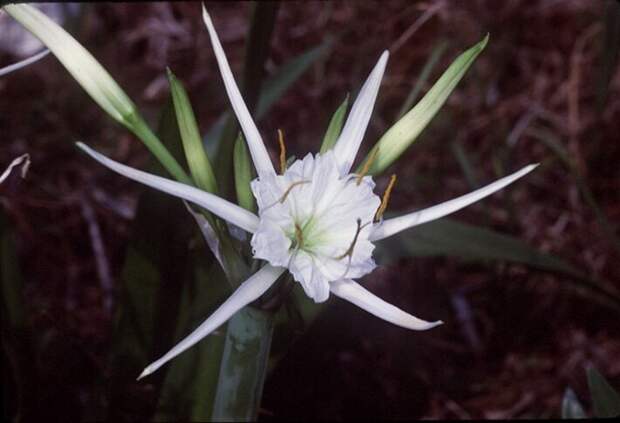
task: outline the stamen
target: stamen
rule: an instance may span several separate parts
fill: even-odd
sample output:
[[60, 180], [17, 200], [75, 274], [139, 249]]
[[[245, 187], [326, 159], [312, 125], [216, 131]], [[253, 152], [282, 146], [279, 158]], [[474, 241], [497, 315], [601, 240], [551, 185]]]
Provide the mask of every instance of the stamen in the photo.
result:
[[292, 183], [287, 189], [284, 193], [281, 198], [276, 201], [268, 206], [267, 206], [262, 210], [266, 210], [272, 207], [278, 203], [279, 203], [283, 204], [293, 188], [296, 186], [312, 182], [308, 180], [300, 180], [302, 181], [297, 181]]
[[283, 204], [287, 197], [290, 193], [292, 189], [296, 186], [312, 182], [308, 180], [300, 180], [302, 181], [293, 182], [285, 192], [279, 201], [279, 202]]
[[397, 178], [395, 174], [392, 174], [390, 180], [390, 181], [383, 195], [381, 203], [377, 211], [373, 220], [377, 222], [381, 220], [386, 209], [390, 198], [391, 193], [396, 182]]
[[353, 250], [357, 241], [359, 235], [361, 231], [367, 224], [366, 224], [362, 226], [361, 224], [361, 220], [359, 217], [356, 222], [357, 224], [357, 229], [352, 242], [350, 246], [345, 252], [345, 253], [335, 258], [338, 260], [340, 260], [348, 256], [352, 256]]
[[360, 173], [357, 177], [357, 178], [356, 182], [358, 187], [361, 183], [363, 178], [367, 174], [375, 159], [379, 150], [379, 148], [377, 148], [372, 150], [370, 155], [368, 159], [364, 165]]
[[345, 278], [347, 274], [350, 269], [352, 261], [352, 257], [355, 246], [362, 229], [372, 222], [368, 222], [361, 226], [361, 219], [358, 218], [356, 222], [357, 222], [357, 229], [353, 240], [350, 246], [345, 253], [337, 257], [336, 256], [336, 260], [340, 260], [348, 256], [348, 261], [347, 266], [344, 273], [339, 279]]
[[283, 133], [281, 129], [277, 129], [278, 135], [278, 140], [280, 148], [280, 157], [279, 155], [281, 173], [284, 174], [286, 170], [287, 166], [286, 165], [286, 147], [284, 141], [284, 137]]

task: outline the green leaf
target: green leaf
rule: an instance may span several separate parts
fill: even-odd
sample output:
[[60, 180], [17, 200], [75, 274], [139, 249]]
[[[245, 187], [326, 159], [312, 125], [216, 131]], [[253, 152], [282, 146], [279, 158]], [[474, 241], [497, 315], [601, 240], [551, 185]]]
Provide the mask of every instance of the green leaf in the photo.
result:
[[448, 218], [443, 218], [413, 228], [399, 235], [380, 242], [376, 251], [377, 262], [387, 263], [403, 256], [425, 257], [430, 256], [452, 256], [467, 260], [503, 260], [526, 265], [535, 268], [568, 276], [572, 288], [587, 292], [590, 297], [615, 310], [620, 310], [620, 295], [614, 289], [588, 277], [565, 261], [553, 255], [540, 252], [518, 239], [484, 228], [458, 222]]
[[459, 142], [454, 141], [450, 145], [453, 153], [458, 163], [462, 170], [466, 180], [468, 184], [471, 189], [475, 189], [480, 187], [479, 181], [477, 179], [475, 174], [474, 167], [466, 151]]
[[[147, 408], [150, 404], [141, 404], [132, 399], [131, 393], [135, 386], [135, 379], [146, 365], [172, 341], [181, 292], [191, 269], [188, 265], [188, 242], [194, 228], [193, 223], [183, 204], [173, 197], [163, 196], [156, 191], [147, 189], [141, 194], [121, 276], [120, 296], [115, 320], [108, 366], [110, 370], [108, 391], [109, 399], [109, 420], [120, 421], [137, 408]], [[171, 99], [162, 113], [158, 131], [161, 137], [170, 147], [173, 154], [180, 158], [183, 153], [173, 104]], [[163, 171], [159, 163], [152, 161], [149, 169], [156, 174]], [[154, 376], [155, 386], [159, 386], [163, 374]]]
[[[566, 273], [579, 274], [571, 265], [553, 256], [539, 252], [521, 241], [510, 236], [499, 233], [489, 229], [458, 222], [449, 218], [445, 218], [421, 225], [407, 231], [402, 235], [391, 238], [381, 245], [390, 246], [389, 250], [381, 248], [381, 257], [388, 260], [397, 257], [398, 253], [418, 257], [442, 255], [456, 256], [462, 258], [472, 260], [486, 259], [497, 260], [507, 260], [522, 263], [538, 268]], [[382, 257], [384, 252], [387, 257]]]
[[338, 108], [333, 115], [331, 119], [326, 132], [324, 136], [320, 151], [321, 154], [333, 148], [341, 132], [348, 107], [349, 99], [348, 93], [345, 99]]
[[397, 117], [400, 118], [408, 111], [409, 111], [417, 99], [423, 87], [426, 83], [435, 66], [447, 48], [448, 46], [448, 42], [444, 40], [435, 45], [428, 59], [424, 65], [416, 82], [412, 89], [403, 103]]
[[331, 49], [333, 45], [332, 40], [328, 40], [317, 46], [297, 56], [286, 63], [274, 73], [274, 75], [266, 80], [259, 100], [256, 112], [256, 119], [259, 120], [265, 116], [273, 105], [315, 62], [326, 55]]
[[168, 77], [177, 120], [184, 149], [186, 159], [192, 175], [197, 187], [208, 192], [217, 194], [217, 185], [214, 173], [210, 162], [204, 149], [195, 117], [186, 90], [170, 69], [167, 69]]
[[238, 205], [250, 211], [254, 212], [256, 208], [255, 200], [250, 187], [250, 183], [254, 176], [254, 173], [246, 143], [243, 136], [240, 132], [235, 142], [234, 153], [234, 167], [235, 185]]
[[[156, 421], [210, 421], [212, 415], [225, 339], [226, 323], [196, 345], [174, 359], [166, 367], [159, 370], [166, 372], [154, 419]], [[184, 285], [174, 337], [167, 346], [169, 348], [185, 337], [220, 305], [230, 294], [230, 289], [220, 267], [215, 263], [204, 263], [204, 249], [195, 252], [193, 260], [194, 277], [192, 283]]]
[[599, 418], [610, 418], [620, 416], [620, 396], [617, 391], [612, 388], [608, 381], [593, 367], [587, 368], [588, 383], [594, 409], [595, 416]]
[[561, 412], [563, 419], [582, 419], [586, 417], [583, 407], [577, 398], [575, 392], [570, 388], [566, 388], [562, 401]]
[[369, 174], [375, 175], [380, 173], [395, 161], [415, 140], [437, 113], [476, 58], [486, 46], [489, 36], [487, 35], [484, 39], [463, 53], [455, 60], [416, 106], [407, 113], [388, 130], [379, 140], [359, 167], [358, 171], [363, 168], [365, 162], [378, 150], [375, 159], [370, 167]]

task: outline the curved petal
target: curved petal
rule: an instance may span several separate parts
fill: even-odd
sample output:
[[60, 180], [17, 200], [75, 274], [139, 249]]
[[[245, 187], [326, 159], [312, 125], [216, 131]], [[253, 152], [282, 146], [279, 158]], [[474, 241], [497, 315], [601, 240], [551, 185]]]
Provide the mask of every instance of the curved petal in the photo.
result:
[[505, 187], [530, 172], [538, 166], [538, 164], [531, 164], [512, 174], [496, 181], [484, 187], [465, 195], [425, 209], [394, 218], [388, 219], [381, 223], [375, 225], [370, 236], [371, 241], [377, 241], [389, 237], [409, 228], [443, 217], [459, 210], [488, 196]]
[[208, 12], [203, 3], [203, 19], [208, 31], [224, 84], [232, 106], [247, 141], [251, 156], [259, 177], [266, 172], [271, 173], [275, 173], [274, 168], [259, 132], [246, 106], [237, 86], [220, 42]]
[[154, 372], [164, 364], [197, 343], [228, 320], [234, 314], [239, 310], [262, 295], [276, 280], [285, 270], [284, 268], [266, 265], [239, 286], [235, 292], [210, 316], [189, 335], [181, 341], [163, 356], [145, 368], [138, 378], [138, 380]]
[[399, 326], [413, 330], [427, 330], [442, 324], [442, 321], [428, 322], [415, 317], [391, 304], [388, 303], [376, 296], [352, 280], [344, 279], [330, 283], [330, 289], [333, 294], [354, 304], [372, 314], [382, 319]]
[[191, 202], [196, 204], [208, 210], [223, 219], [251, 233], [255, 232], [258, 226], [259, 219], [256, 215], [232, 203], [217, 196], [188, 185], [174, 181], [138, 170], [114, 161], [95, 151], [81, 142], [77, 142], [76, 145], [93, 158], [105, 166], [118, 173], [128, 178], [164, 192]]
[[49, 54], [50, 50], [46, 49], [41, 52], [34, 55], [28, 58], [8, 66], [0, 68], [0, 76], [3, 76], [12, 72], [18, 70], [31, 64], [43, 58]]
[[389, 57], [389, 53], [386, 49], [382, 54], [380, 58], [361, 89], [358, 95], [334, 148], [334, 152], [339, 164], [340, 174], [343, 176], [349, 173], [354, 161], [367, 128], [374, 106], [383, 74]]

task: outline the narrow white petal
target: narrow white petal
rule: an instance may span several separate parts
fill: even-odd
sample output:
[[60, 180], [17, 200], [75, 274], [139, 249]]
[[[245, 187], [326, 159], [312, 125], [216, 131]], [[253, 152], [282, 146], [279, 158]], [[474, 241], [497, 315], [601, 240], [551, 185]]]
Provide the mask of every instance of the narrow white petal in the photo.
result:
[[0, 69], [0, 76], [3, 76], [17, 70], [29, 65], [43, 58], [49, 54], [51, 50], [45, 49], [45, 50], [19, 62], [13, 64]]
[[533, 164], [527, 166], [516, 172], [510, 175], [500, 179], [484, 187], [465, 195], [431, 207], [415, 212], [394, 218], [388, 219], [381, 223], [375, 225], [369, 238], [372, 241], [377, 241], [389, 237], [409, 228], [440, 218], [455, 212], [490, 195], [503, 188], [535, 169], [539, 164]]
[[330, 289], [333, 294], [346, 300], [374, 315], [393, 324], [409, 329], [416, 330], [427, 330], [437, 326], [443, 323], [442, 321], [428, 322], [420, 319], [386, 302], [373, 294], [354, 281], [348, 279], [344, 279], [330, 283]]
[[370, 119], [387, 62], [390, 53], [386, 50], [381, 56], [378, 62], [362, 87], [358, 95], [334, 148], [334, 152], [339, 164], [340, 175], [344, 175], [348, 174], [352, 166], [364, 136]]
[[30, 165], [30, 158], [29, 154], [24, 154], [16, 158], [12, 161], [6, 169], [0, 176], [0, 184], [10, 175], [15, 167], [19, 166], [23, 166], [21, 172], [21, 177], [24, 178], [27, 172]]
[[253, 162], [259, 177], [265, 173], [275, 173], [274, 168], [259, 132], [246, 106], [235, 81], [224, 52], [210, 17], [203, 3], [203, 19], [208, 30], [213, 48], [227, 93], [234, 111], [245, 136]]
[[236, 225], [249, 232], [255, 232], [258, 226], [258, 217], [252, 213], [232, 203], [217, 196], [188, 185], [174, 181], [138, 170], [114, 161], [95, 151], [81, 142], [77, 142], [77, 146], [103, 165], [120, 174], [128, 178], [164, 192], [191, 202], [196, 204], [208, 210], [218, 216]]
[[138, 378], [138, 380], [154, 372], [164, 364], [194, 345], [223, 324], [239, 310], [259, 297], [273, 284], [280, 275], [284, 272], [285, 268], [277, 267], [273, 267], [267, 264], [261, 269], [239, 286], [235, 292], [209, 317], [189, 335], [181, 341], [163, 356], [145, 368]]

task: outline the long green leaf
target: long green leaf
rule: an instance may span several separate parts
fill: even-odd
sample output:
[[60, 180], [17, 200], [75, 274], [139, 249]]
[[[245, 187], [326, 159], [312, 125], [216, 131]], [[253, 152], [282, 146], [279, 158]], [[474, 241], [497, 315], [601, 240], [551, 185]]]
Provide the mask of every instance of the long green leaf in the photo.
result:
[[599, 418], [607, 418], [620, 417], [620, 395], [598, 371], [593, 367], [587, 368], [588, 383], [594, 409], [595, 416]]
[[333, 45], [332, 40], [327, 40], [320, 45], [309, 50], [290, 60], [274, 73], [274, 75], [266, 80], [264, 84], [263, 93], [260, 97], [256, 112], [257, 119], [263, 118], [278, 99], [282, 97], [287, 90], [318, 60], [326, 55], [331, 49]]
[[346, 114], [348, 106], [349, 100], [349, 95], [347, 95], [345, 99], [338, 108], [333, 115], [331, 119], [323, 139], [322, 144], [320, 149], [320, 153], [324, 153], [334, 147], [335, 144], [341, 132]]
[[[199, 343], [170, 362], [168, 366], [154, 418], [155, 421], [210, 421], [212, 415], [225, 340], [226, 324]], [[174, 338], [170, 342], [169, 347], [181, 340], [217, 308], [230, 294], [230, 288], [221, 269], [217, 263], [205, 262], [204, 249], [195, 252], [193, 259], [194, 278], [192, 282], [184, 286]]]
[[[130, 396], [137, 376], [146, 364], [169, 345], [174, 331], [181, 291], [188, 274], [187, 255], [188, 240], [193, 229], [193, 223], [182, 203], [172, 197], [164, 196], [153, 190], [145, 190], [140, 197], [136, 214], [121, 276], [120, 298], [114, 327], [112, 346], [109, 358], [110, 379], [108, 388], [109, 396], [108, 418], [112, 421], [121, 421], [131, 414], [136, 420], [135, 409], [147, 409], [150, 404], [137, 402]], [[162, 114], [158, 131], [162, 140], [168, 144], [172, 152], [180, 159], [183, 154], [173, 103], [169, 101]], [[158, 174], [165, 171], [153, 160], [150, 170]], [[160, 374], [150, 381], [157, 386], [164, 375]]]
[[184, 149], [186, 159], [196, 186], [206, 191], [217, 194], [217, 185], [214, 173], [210, 162], [204, 149], [195, 117], [186, 90], [170, 69], [167, 69], [168, 77], [177, 120]]
[[457, 257], [467, 260], [501, 260], [524, 264], [532, 267], [569, 276], [572, 287], [582, 291], [586, 290], [597, 301], [616, 310], [620, 310], [620, 295], [614, 289], [588, 277], [571, 265], [558, 257], [538, 251], [520, 240], [510, 236], [498, 233], [492, 230], [458, 222], [448, 218], [444, 218], [413, 228], [400, 235], [381, 242], [376, 251], [379, 262], [388, 263], [401, 256], [415, 256], [419, 257], [443, 255]]
[[235, 141], [234, 154], [234, 172], [237, 201], [240, 206], [250, 211], [254, 212], [256, 208], [255, 199], [250, 188], [250, 184], [254, 176], [253, 166], [251, 164], [246, 142], [242, 134], [240, 133]]
[[448, 42], [444, 40], [436, 44], [431, 52], [431, 54], [424, 65], [416, 82], [412, 89], [403, 103], [399, 112], [398, 119], [405, 115], [411, 108], [417, 99], [422, 89], [436, 65], [448, 46]]
[[390, 165], [405, 151], [424, 129], [443, 105], [471, 65], [487, 44], [489, 36], [487, 35], [484, 39], [463, 53], [455, 60], [416, 106], [407, 113], [384, 134], [370, 152], [358, 170], [363, 168], [365, 162], [378, 150], [368, 173], [375, 175], [380, 173]]

